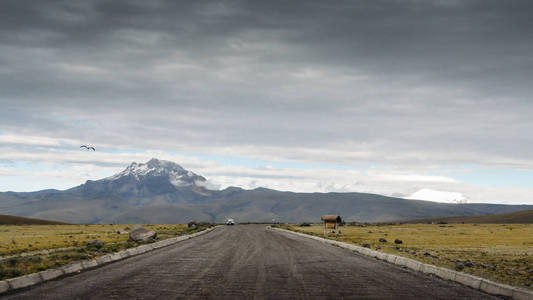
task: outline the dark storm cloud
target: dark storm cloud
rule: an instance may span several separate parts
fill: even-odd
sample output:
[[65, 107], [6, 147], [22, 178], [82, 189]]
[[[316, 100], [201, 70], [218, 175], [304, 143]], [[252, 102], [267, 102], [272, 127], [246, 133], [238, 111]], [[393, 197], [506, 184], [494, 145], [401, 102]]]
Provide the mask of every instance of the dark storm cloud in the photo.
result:
[[[175, 50], [182, 51], [197, 59], [211, 60], [217, 57], [248, 54], [227, 44], [233, 41], [275, 43], [284, 45], [292, 50], [284, 55], [277, 53], [263, 53], [254, 60], [274, 65], [284, 63], [312, 65], [330, 65], [366, 71], [379, 71], [381, 76], [396, 72], [406, 73], [405, 79], [421, 80], [420, 76], [456, 78], [460, 74], [476, 82], [475, 74], [517, 85], [526, 83], [532, 60], [530, 54], [533, 37], [533, 20], [529, 17], [533, 7], [529, 1], [470, 1], [453, 2], [411, 1], [326, 2], [316, 1], [260, 1], [244, 2], [230, 1], [212, 2], [110, 1], [64, 2], [44, 1], [31, 4], [7, 1], [2, 3], [1, 27], [3, 44], [24, 47], [28, 51], [58, 51], [68, 55], [64, 59], [77, 61], [84, 58], [95, 62], [112, 63], [119, 59], [118, 63], [127, 63], [134, 67], [143, 67]], [[138, 54], [123, 53], [125, 50], [145, 50]]]
[[[533, 125], [529, 117], [532, 113], [530, 80], [533, 76], [533, 22], [530, 17], [533, 6], [529, 1], [123, 1], [2, 1], [0, 6], [0, 103], [3, 107], [0, 120], [3, 130], [69, 138], [82, 138], [132, 147], [183, 150], [217, 151], [217, 147], [258, 146], [251, 154], [297, 158], [299, 153], [272, 153], [264, 149], [308, 147], [312, 149], [341, 149], [346, 156], [327, 159], [353, 161], [352, 152], [367, 151], [374, 153], [371, 160], [407, 163], [430, 161], [451, 164], [472, 162], [521, 165], [532, 161], [533, 140], [529, 133]], [[324, 159], [319, 155], [307, 159]]]

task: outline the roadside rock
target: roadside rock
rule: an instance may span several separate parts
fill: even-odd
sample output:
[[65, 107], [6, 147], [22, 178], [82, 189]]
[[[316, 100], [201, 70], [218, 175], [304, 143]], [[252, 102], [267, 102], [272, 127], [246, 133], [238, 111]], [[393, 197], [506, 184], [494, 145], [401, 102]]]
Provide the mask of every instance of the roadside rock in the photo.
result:
[[104, 245], [104, 242], [100, 240], [92, 240], [87, 243], [87, 246], [92, 247], [100, 247]]
[[387, 243], [387, 240], [385, 238], [381, 238], [380, 237], [379, 242], [386, 243]]
[[188, 223], [188, 228], [194, 229], [197, 228], [198, 225], [197, 224], [195, 221], [192, 221]]
[[149, 240], [154, 240], [157, 238], [157, 234], [155, 231], [147, 229], [142, 227], [138, 227], [131, 231], [129, 235], [129, 241], [140, 242], [145, 242]]
[[369, 248], [370, 248], [370, 244], [368, 243], [364, 243], [363, 242], [362, 247]]
[[399, 239], [395, 239], [394, 243], [397, 244], [402, 244], [403, 242], [403, 241]]

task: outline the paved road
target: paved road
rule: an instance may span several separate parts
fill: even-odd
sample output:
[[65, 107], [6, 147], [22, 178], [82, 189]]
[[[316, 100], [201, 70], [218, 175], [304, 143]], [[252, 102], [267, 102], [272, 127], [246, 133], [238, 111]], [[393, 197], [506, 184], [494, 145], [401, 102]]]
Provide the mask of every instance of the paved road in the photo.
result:
[[265, 226], [253, 225], [240, 225], [218, 228], [210, 233], [167, 247], [65, 278], [48, 282], [28, 290], [6, 296], [5, 299], [222, 299], [492, 299], [492, 297], [469, 288], [414, 272], [351, 252], [347, 250], [289, 234], [266, 230]]

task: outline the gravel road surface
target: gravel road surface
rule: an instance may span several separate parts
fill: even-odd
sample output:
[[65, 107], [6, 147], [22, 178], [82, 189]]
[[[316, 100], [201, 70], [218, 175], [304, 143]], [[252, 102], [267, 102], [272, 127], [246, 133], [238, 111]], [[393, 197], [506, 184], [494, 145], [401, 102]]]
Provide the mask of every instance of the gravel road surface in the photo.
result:
[[68, 277], [48, 282], [32, 288], [0, 297], [4, 299], [290, 299], [498, 299], [461, 285], [411, 271], [351, 252], [347, 250], [289, 234], [271, 231], [260, 225], [238, 225], [218, 228], [207, 234], [167, 247]]

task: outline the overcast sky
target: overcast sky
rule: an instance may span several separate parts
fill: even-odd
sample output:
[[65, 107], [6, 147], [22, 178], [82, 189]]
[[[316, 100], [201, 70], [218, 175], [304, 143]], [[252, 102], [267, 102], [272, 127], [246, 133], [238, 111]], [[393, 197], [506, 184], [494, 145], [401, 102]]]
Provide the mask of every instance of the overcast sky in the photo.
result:
[[[67, 188], [120, 171], [133, 161], [143, 162], [153, 157], [172, 160], [208, 178], [214, 186], [266, 187], [296, 191], [358, 191], [445, 201], [451, 198], [477, 202], [533, 204], [533, 17], [533, 2], [525, 1], [215, 1], [22, 1], [0, 1], [0, 191], [28, 191], [49, 188]], [[80, 151], [79, 144], [95, 145], [97, 152]]]

